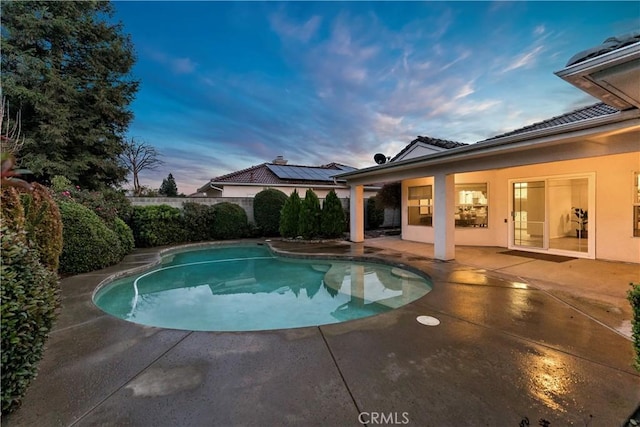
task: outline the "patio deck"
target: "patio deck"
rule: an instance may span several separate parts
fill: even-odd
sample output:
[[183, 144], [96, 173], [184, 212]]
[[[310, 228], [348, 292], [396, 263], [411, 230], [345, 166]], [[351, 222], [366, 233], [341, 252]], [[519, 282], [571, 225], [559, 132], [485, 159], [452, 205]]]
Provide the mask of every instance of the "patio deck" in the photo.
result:
[[[63, 306], [41, 363], [39, 374], [28, 391], [21, 408], [1, 421], [8, 426], [132, 425], [139, 426], [261, 425], [354, 426], [380, 421], [419, 426], [519, 425], [526, 418], [532, 426], [544, 419], [552, 425], [610, 426], [623, 424], [640, 403], [640, 375], [633, 368], [633, 348], [625, 326], [631, 315], [625, 297], [629, 281], [640, 279], [639, 265], [583, 260], [553, 262], [503, 254], [504, 248], [458, 248], [455, 263], [431, 260], [430, 246], [387, 237], [366, 240], [364, 244], [341, 242], [319, 244], [270, 242], [276, 250], [316, 255], [329, 254], [390, 260], [423, 270], [433, 278], [434, 289], [422, 299], [385, 314], [335, 325], [260, 332], [191, 332], [141, 326], [108, 316], [93, 305], [90, 297], [97, 284], [110, 275], [145, 264], [157, 257], [157, 250], [138, 250], [115, 267], [63, 279]], [[419, 324], [415, 319], [420, 315], [431, 315], [442, 321], [436, 328]]]

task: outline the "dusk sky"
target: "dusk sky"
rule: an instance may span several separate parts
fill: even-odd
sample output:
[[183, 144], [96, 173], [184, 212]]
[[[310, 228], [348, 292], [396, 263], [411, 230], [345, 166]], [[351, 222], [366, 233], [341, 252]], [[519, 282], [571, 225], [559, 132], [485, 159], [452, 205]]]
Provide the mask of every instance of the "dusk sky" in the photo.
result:
[[116, 19], [124, 23], [123, 31], [131, 36], [138, 57], [133, 74], [142, 84], [132, 107], [135, 117], [127, 134], [157, 147], [165, 164], [156, 171], [142, 173], [141, 183], [155, 189], [172, 172], [181, 193], [190, 194], [214, 177], [284, 156], [290, 164], [315, 165], [337, 162], [356, 167], [372, 166], [377, 151], [392, 157], [418, 135], [473, 143], [598, 101], [554, 75], [575, 53], [602, 43], [605, 38], [640, 29], [640, 7], [638, 2], [191, 2], [116, 2]]

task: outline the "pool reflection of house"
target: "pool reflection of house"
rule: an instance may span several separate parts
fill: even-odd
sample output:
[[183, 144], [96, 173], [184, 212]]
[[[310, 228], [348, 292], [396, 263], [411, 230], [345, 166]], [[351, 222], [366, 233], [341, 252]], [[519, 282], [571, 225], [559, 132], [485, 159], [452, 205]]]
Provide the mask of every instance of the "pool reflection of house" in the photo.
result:
[[339, 175], [351, 187], [350, 238], [357, 243], [364, 240], [362, 209], [360, 203], [363, 186], [376, 182], [402, 181], [402, 239], [434, 244], [434, 257], [444, 260], [455, 259], [455, 245], [495, 246], [528, 251], [638, 263], [640, 254], [640, 32], [607, 40], [601, 45], [575, 55], [557, 75], [602, 101], [575, 111], [470, 145], [460, 145], [436, 152], [426, 153], [410, 145], [389, 163]]

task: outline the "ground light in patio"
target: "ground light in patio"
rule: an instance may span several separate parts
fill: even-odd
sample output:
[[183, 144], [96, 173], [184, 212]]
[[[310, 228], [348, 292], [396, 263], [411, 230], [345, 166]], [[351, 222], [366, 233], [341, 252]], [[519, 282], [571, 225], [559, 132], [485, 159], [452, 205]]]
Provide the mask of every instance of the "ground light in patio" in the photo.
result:
[[436, 326], [440, 324], [440, 320], [436, 318], [431, 316], [421, 315], [416, 318], [417, 322], [424, 325], [431, 326]]
[[423, 296], [431, 290], [430, 280], [404, 269], [383, 264], [321, 259], [295, 259], [276, 256], [269, 248], [261, 245], [233, 245], [183, 250], [165, 256], [161, 265], [140, 274], [115, 281], [100, 287], [93, 297], [96, 305], [109, 314], [139, 324], [175, 329], [199, 331], [249, 331], [282, 329], [329, 324], [371, 316], [403, 306]]

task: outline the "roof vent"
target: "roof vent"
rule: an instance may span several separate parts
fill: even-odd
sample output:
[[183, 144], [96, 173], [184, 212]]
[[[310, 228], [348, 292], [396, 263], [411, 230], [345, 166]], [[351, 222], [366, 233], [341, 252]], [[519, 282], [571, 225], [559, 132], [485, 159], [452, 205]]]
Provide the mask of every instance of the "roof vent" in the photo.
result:
[[286, 165], [288, 162], [288, 160], [284, 159], [284, 157], [280, 155], [279, 154], [272, 162], [273, 164], [278, 165]]

